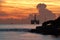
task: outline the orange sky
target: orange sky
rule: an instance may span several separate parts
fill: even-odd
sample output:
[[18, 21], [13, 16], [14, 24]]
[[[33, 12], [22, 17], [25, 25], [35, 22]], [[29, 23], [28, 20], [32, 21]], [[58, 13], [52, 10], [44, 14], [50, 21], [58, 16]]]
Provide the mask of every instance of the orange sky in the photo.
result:
[[51, 10], [53, 13], [58, 14], [60, 13], [60, 0], [0, 0], [0, 10], [1, 8], [0, 13], [0, 18], [26, 18], [29, 14], [34, 13], [38, 13], [38, 12], [36, 8], [37, 4], [41, 3], [45, 3], [47, 5], [47, 9]]

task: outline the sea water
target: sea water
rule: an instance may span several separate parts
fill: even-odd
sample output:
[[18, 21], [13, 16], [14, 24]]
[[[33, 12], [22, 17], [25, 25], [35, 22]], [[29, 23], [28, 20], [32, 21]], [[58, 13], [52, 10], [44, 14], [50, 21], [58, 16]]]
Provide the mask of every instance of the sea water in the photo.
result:
[[[59, 35], [58, 37], [56, 37], [53, 35], [45, 35], [33, 33], [25, 32], [24, 31], [22, 32], [18, 31], [20, 32], [15, 31], [17, 32], [11, 31], [5, 31], [7, 32], [3, 31], [0, 31], [0, 40], [60, 40], [60, 39]], [[24, 24], [15, 24], [3, 25], [4, 24], [0, 25], [0, 29], [4, 29], [7, 28], [5, 29], [15, 28], [19, 28], [22, 29], [20, 28], [26, 29], [24, 28], [30, 29], [34, 28], [32, 29], [37, 28], [35, 27], [40, 25], [36, 25]]]

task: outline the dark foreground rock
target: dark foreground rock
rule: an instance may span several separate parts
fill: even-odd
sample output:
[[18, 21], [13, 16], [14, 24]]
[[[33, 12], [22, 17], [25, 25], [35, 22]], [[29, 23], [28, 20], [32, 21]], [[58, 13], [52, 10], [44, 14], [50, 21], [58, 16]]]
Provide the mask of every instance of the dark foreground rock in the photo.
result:
[[54, 35], [60, 35], [60, 17], [59, 17], [55, 20], [51, 20], [43, 23], [42, 26], [37, 26], [36, 29], [31, 29], [30, 32], [35, 33], [41, 34]]

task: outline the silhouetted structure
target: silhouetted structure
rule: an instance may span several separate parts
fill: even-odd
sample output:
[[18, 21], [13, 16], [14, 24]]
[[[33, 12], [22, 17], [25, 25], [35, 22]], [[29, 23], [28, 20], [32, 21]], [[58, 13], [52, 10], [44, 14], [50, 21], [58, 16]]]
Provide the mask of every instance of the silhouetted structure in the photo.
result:
[[34, 18], [35, 19], [31, 20], [31, 24], [39, 24], [39, 20], [36, 19], [36, 15], [35, 13]]

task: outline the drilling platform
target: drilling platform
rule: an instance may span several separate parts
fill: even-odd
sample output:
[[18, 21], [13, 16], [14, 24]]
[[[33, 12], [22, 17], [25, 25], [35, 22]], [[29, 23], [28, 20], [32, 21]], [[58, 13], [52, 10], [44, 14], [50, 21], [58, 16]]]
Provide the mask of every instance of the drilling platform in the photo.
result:
[[31, 24], [39, 24], [39, 20], [36, 19], [36, 14], [34, 14], [33, 18], [35, 19], [31, 20]]

